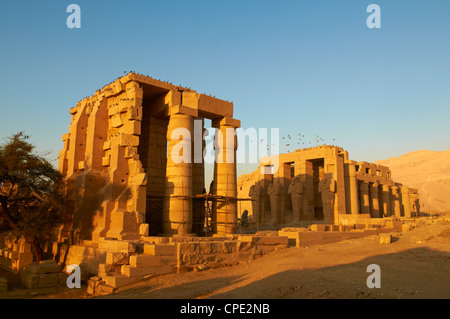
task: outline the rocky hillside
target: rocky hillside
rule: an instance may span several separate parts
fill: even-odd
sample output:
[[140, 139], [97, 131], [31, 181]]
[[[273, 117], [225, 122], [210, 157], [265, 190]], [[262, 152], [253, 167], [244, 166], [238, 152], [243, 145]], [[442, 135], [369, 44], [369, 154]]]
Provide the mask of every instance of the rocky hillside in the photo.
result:
[[421, 211], [446, 211], [450, 210], [450, 149], [446, 151], [432, 151], [426, 150], [411, 152], [401, 156], [375, 162], [377, 164], [388, 166], [391, 170], [393, 180], [414, 188], [418, 188], [420, 193]]

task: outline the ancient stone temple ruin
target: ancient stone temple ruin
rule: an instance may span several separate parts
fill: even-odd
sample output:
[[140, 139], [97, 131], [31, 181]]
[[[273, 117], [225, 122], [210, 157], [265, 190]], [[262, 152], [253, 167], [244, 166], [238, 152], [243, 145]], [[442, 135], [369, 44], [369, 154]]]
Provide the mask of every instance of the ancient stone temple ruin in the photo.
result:
[[[293, 224], [306, 221], [315, 222], [321, 221], [327, 224], [340, 224], [351, 218], [378, 218], [394, 216], [399, 217], [406, 217], [417, 216], [420, 209], [418, 191], [396, 182], [391, 179], [391, 173], [388, 167], [366, 162], [358, 162], [350, 160], [346, 151], [339, 147], [325, 145], [317, 147], [297, 150], [287, 154], [281, 154], [278, 158], [276, 167], [263, 165], [253, 173], [241, 176], [238, 181], [238, 197], [252, 197], [252, 203], [241, 203], [241, 209], [246, 209], [253, 220], [260, 224], [265, 225]], [[267, 163], [268, 159], [262, 159], [261, 163]]]
[[[137, 239], [146, 234], [163, 236], [201, 234], [203, 202], [194, 198], [204, 193], [204, 165], [202, 160], [176, 163], [171, 155], [173, 149], [183, 143], [184, 151], [189, 148], [193, 159], [195, 154], [203, 151], [202, 139], [204, 131], [203, 119], [210, 119], [213, 126], [221, 131], [223, 141], [218, 141], [217, 156], [226, 158], [228, 153], [234, 154], [236, 148], [228, 149], [224, 141], [230, 136], [234, 139], [234, 129], [240, 126], [240, 121], [233, 118], [233, 104], [210, 96], [134, 73], [130, 73], [99, 90], [93, 96], [85, 98], [70, 110], [72, 120], [68, 134], [63, 135], [64, 147], [59, 156], [59, 169], [68, 179], [76, 195], [71, 230], [75, 238], [92, 240], [97, 243], [100, 238]], [[214, 194], [226, 198], [227, 202], [215, 202], [213, 221], [215, 234], [234, 233], [236, 206], [236, 163], [223, 163], [215, 164], [214, 179]], [[174, 132], [180, 128], [188, 131], [180, 137]], [[199, 142], [193, 143], [196, 136]]]
[[[418, 192], [393, 182], [387, 167], [349, 160], [347, 152], [337, 147], [325, 146], [279, 155], [276, 160], [277, 166], [261, 166], [256, 172], [237, 178], [235, 157], [237, 144], [235, 130], [240, 127], [240, 121], [233, 118], [233, 104], [186, 88], [130, 72], [77, 103], [70, 111], [72, 118], [68, 133], [63, 136], [64, 145], [59, 155], [59, 169], [68, 180], [68, 195], [72, 202], [65, 222], [52, 249], [54, 259], [62, 265], [78, 265], [88, 282], [88, 293], [109, 293], [118, 287], [141, 280], [147, 276], [187, 270], [198, 270], [252, 260], [277, 249], [283, 249], [293, 244], [301, 246], [364, 236], [395, 229], [398, 225], [391, 217], [418, 214]], [[215, 155], [213, 181], [206, 192], [203, 155], [206, 118], [215, 129], [214, 144]], [[300, 225], [303, 221], [310, 228], [285, 228], [287, 224]], [[344, 227], [330, 234], [325, 224]], [[30, 275], [31, 283], [36, 276]]]

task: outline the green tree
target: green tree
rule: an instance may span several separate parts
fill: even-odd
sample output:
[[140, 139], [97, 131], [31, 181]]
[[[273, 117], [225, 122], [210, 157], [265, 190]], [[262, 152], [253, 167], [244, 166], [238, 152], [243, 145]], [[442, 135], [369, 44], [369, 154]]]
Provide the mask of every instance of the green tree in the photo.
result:
[[11, 228], [24, 237], [33, 247], [35, 259], [38, 263], [43, 257], [42, 245], [53, 238], [55, 234], [55, 228], [62, 224], [66, 205], [65, 194], [65, 183], [62, 175], [42, 156], [34, 152], [34, 146], [26, 140], [30, 138], [21, 132], [8, 138], [4, 144], [0, 146], [0, 219], [7, 221]]

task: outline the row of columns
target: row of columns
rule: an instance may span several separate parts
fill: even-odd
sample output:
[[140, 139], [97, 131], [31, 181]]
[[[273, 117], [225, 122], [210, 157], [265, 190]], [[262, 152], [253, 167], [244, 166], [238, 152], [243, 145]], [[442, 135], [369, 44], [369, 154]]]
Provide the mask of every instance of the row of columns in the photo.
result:
[[[173, 156], [173, 152], [178, 155], [178, 150], [192, 150], [194, 131], [194, 120], [195, 116], [182, 113], [175, 113], [170, 115], [167, 133], [168, 149], [166, 172], [166, 178], [163, 214], [163, 230], [166, 235], [188, 236], [192, 233], [193, 210], [193, 161], [185, 161]], [[218, 201], [214, 209], [217, 234], [234, 233], [237, 215], [237, 209], [236, 205], [237, 189], [236, 164], [235, 155], [237, 144], [235, 138], [235, 132], [236, 126], [230, 125], [224, 120], [216, 124], [221, 134], [215, 136], [216, 159], [214, 177], [214, 185], [215, 195], [231, 199], [226, 202]], [[173, 135], [173, 131], [180, 128], [190, 133], [181, 137]], [[183, 154], [179, 154], [181, 158]]]
[[[381, 218], [381, 211], [385, 217], [393, 215], [400, 217], [401, 215], [401, 207], [403, 206], [404, 217], [411, 217], [409, 188], [405, 186], [394, 186], [382, 185], [382, 195], [379, 199], [379, 184], [360, 181], [359, 186], [360, 206], [361, 214], [369, 214], [374, 218]], [[352, 192], [351, 196], [352, 198], [352, 202], [358, 200], [357, 196], [357, 192]]]

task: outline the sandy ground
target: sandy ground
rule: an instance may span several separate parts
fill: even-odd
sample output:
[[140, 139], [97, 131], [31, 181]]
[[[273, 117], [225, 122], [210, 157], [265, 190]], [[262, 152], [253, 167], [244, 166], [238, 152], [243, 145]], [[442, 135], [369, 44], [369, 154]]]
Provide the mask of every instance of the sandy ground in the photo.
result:
[[[450, 222], [440, 221], [435, 223], [418, 227], [410, 231], [394, 234], [395, 242], [388, 244], [380, 244], [378, 236], [375, 236], [306, 248], [298, 248], [294, 247], [274, 252], [248, 263], [196, 272], [156, 276], [131, 286], [121, 288], [114, 294], [95, 298], [172, 299], [218, 298], [225, 299], [236, 299], [263, 298], [267, 299], [334, 298], [356, 299], [365, 298], [401, 299], [422, 298], [450, 298]], [[0, 294], [0, 298], [93, 298], [86, 294], [86, 286], [79, 289], [69, 289], [65, 287], [38, 289], [22, 289], [14, 276], [9, 275], [12, 290]], [[378, 264], [381, 270], [381, 288], [368, 289], [366, 282], [369, 275], [366, 268], [371, 264]], [[0, 271], [0, 276], [5, 276], [4, 271]]]

